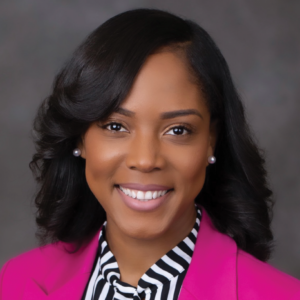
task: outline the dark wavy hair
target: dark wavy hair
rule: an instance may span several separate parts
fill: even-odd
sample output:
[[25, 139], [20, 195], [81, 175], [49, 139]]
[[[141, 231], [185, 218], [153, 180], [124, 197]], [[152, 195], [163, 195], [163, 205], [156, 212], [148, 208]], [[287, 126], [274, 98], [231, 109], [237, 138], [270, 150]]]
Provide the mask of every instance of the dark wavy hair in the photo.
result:
[[175, 52], [179, 45], [183, 50], [187, 64], [203, 90], [212, 119], [218, 123], [218, 138], [215, 150], [217, 163], [208, 167], [205, 183], [195, 201], [206, 209], [218, 230], [233, 237], [239, 247], [263, 261], [270, 257], [273, 236], [270, 228], [272, 203], [272, 193], [267, 185], [263, 156], [254, 142], [245, 119], [243, 106], [235, 88], [226, 62], [220, 51], [206, 31], [193, 22], [163, 11], [151, 9], [138, 9], [122, 13], [108, 20], [89, 35], [73, 54], [71, 58], [55, 78], [51, 95], [42, 104], [35, 119], [34, 127], [36, 151], [30, 164], [39, 188], [35, 198], [37, 210], [36, 221], [39, 229], [38, 233], [41, 243], [60, 241], [74, 243], [78, 248], [97, 231], [106, 218], [106, 213], [89, 188], [85, 178], [85, 159], [72, 156], [72, 151], [78, 144], [91, 123], [105, 118], [115, 111], [128, 94], [138, 73], [148, 56], [165, 48]]

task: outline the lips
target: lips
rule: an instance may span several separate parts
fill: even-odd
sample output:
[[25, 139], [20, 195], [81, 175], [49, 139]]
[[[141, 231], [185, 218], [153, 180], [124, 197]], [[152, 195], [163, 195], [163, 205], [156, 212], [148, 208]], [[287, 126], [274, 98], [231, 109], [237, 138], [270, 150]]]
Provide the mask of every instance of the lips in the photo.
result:
[[[173, 189], [171, 189], [165, 186], [157, 185], [151, 185], [127, 184], [121, 184], [116, 187], [118, 192], [125, 205], [131, 209], [138, 211], [150, 211], [156, 209], [165, 203], [169, 199], [170, 193]], [[140, 190], [134, 189], [124, 188], [130, 186], [136, 188], [140, 188]]]

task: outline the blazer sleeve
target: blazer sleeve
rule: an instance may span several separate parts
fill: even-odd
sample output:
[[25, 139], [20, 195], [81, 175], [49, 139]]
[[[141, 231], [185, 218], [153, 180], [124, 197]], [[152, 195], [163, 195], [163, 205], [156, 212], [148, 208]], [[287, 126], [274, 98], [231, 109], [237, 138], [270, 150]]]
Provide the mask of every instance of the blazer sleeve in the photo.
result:
[[298, 293], [291, 298], [290, 300], [300, 300], [300, 290], [299, 293]]
[[278, 300], [282, 299], [293, 300], [300, 300], [300, 281], [293, 277], [280, 271], [267, 263], [261, 261], [239, 249], [238, 254], [238, 282], [239, 300], [260, 300], [267, 299]]
[[2, 268], [0, 274], [0, 300], [10, 300], [21, 299], [26, 280], [23, 280], [27, 278], [25, 278], [22, 273], [22, 268], [19, 262], [16, 258], [12, 258], [7, 262], [5, 264]]
[[0, 300], [4, 299], [3, 298], [3, 287], [4, 275], [9, 263], [8, 261], [7, 263], [5, 263], [1, 270], [0, 275]]

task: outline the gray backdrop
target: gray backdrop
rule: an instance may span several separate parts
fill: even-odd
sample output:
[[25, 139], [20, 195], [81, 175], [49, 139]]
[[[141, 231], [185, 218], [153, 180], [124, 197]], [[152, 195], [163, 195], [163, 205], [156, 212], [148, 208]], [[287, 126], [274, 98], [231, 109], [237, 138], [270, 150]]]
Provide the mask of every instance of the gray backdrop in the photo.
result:
[[300, 145], [299, 133], [300, 125], [299, 79], [300, 61], [300, 0], [185, 0], [181, 1], [159, 0], [60, 1], [20, 0], [1, 0], [0, 5], [0, 154], [0, 267], [9, 258], [36, 246], [35, 233], [33, 198], [35, 187], [28, 165], [33, 153], [33, 147], [30, 135], [31, 125], [38, 106], [43, 98], [49, 94], [53, 77], [74, 49], [90, 31], [112, 16], [129, 9], [141, 7], [151, 7], [164, 9], [195, 20], [211, 34], [221, 49], [229, 64], [235, 81], [246, 106], [248, 119], [260, 145], [266, 152], [271, 185], [274, 189], [276, 202], [273, 226], [276, 240], [276, 249], [270, 263], [300, 279], [300, 198], [300, 159], [299, 155]]

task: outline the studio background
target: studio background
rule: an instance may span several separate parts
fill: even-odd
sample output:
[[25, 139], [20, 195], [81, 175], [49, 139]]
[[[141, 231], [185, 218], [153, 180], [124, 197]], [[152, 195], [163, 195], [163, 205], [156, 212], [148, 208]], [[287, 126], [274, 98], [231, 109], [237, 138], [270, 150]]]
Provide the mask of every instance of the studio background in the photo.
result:
[[42, 100], [49, 94], [54, 76], [73, 51], [89, 33], [109, 18], [125, 10], [144, 7], [164, 9], [197, 22], [211, 34], [227, 60], [235, 82], [247, 109], [247, 117], [261, 148], [265, 150], [270, 183], [274, 191], [275, 204], [273, 226], [275, 238], [275, 250], [270, 263], [282, 270], [300, 279], [300, 133], [300, 56], [300, 0], [253, 0], [249, 1], [237, 0], [137, 0], [77, 1], [1, 0], [0, 5], [0, 190], [0, 267], [10, 258], [36, 246], [33, 197], [35, 190], [35, 186], [28, 164], [34, 151], [31, 135], [32, 122], [38, 107]]

